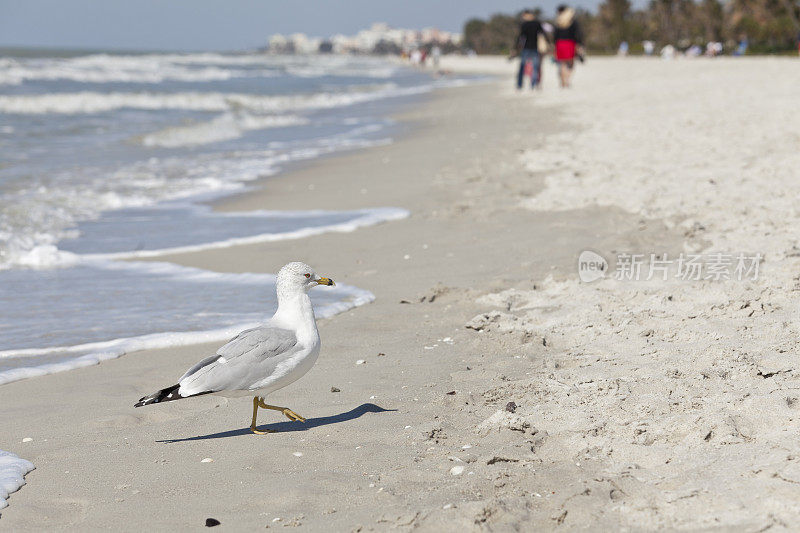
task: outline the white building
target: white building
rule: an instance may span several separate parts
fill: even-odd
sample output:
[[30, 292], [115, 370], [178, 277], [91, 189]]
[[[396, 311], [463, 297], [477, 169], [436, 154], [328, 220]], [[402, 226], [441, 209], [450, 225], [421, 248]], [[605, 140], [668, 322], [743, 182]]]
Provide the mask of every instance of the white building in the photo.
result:
[[[411, 50], [431, 43], [460, 45], [461, 41], [461, 35], [432, 28], [426, 28], [421, 31], [416, 30], [392, 28], [388, 24], [379, 22], [373, 24], [370, 28], [359, 31], [356, 35], [350, 36], [339, 34], [332, 36], [328, 39], [332, 44], [334, 53], [372, 53], [380, 42], [389, 43], [405, 50]], [[287, 37], [279, 34], [271, 36], [269, 40], [269, 51], [276, 53], [293, 53], [308, 54], [317, 52], [324, 39], [310, 37], [302, 33], [295, 33]]]

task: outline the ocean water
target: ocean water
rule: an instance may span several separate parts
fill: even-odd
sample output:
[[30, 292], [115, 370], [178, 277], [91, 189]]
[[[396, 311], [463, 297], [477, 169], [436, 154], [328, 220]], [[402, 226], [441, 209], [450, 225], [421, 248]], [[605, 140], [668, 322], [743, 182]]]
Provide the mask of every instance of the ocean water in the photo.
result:
[[[0, 367], [0, 384], [90, 364], [139, 349], [222, 339], [269, 317], [276, 307], [272, 274], [220, 274], [163, 263], [134, 260], [174, 252], [295, 238], [331, 231], [353, 231], [360, 227], [403, 218], [408, 212], [395, 205], [355, 211], [265, 211], [217, 214], [208, 202], [252, 187], [255, 180], [279, 173], [294, 162], [390, 142], [398, 127], [387, 117], [403, 106], [409, 106], [438, 85], [460, 83], [456, 80], [434, 80], [430, 75], [375, 58], [329, 56], [285, 57], [256, 54], [178, 54], [42, 56], [14, 57], [0, 54]], [[318, 315], [327, 316], [372, 300], [372, 294], [355, 287], [341, 286], [312, 294]]]

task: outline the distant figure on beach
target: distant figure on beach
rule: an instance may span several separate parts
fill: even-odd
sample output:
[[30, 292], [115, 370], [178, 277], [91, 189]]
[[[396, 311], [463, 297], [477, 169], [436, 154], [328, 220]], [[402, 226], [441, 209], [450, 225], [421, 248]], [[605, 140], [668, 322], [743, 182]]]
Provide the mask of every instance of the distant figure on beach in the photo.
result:
[[734, 56], [745, 56], [749, 47], [749, 41], [746, 35], [741, 37], [739, 41], [736, 49], [733, 53]]
[[646, 40], [642, 42], [643, 50], [646, 56], [652, 56], [655, 48], [655, 46], [654, 42], [649, 40]]
[[623, 41], [619, 44], [617, 55], [623, 57], [628, 55], [629, 49], [629, 45], [627, 41]]
[[555, 42], [555, 58], [559, 65], [560, 82], [561, 88], [568, 88], [570, 85], [570, 80], [574, 66], [574, 61], [576, 57], [582, 61], [583, 47], [583, 39], [581, 30], [575, 18], [575, 10], [563, 4], [557, 8], [557, 16], [555, 22], [554, 40]]
[[[542, 26], [545, 32], [548, 42], [548, 54], [552, 54], [553, 52], [552, 48], [553, 38], [555, 27], [550, 23], [546, 21], [542, 21]], [[540, 74], [540, 87], [542, 82], [543, 76], [543, 70]], [[542, 55], [543, 59], [544, 59], [544, 54]]]
[[520, 58], [520, 63], [517, 80], [517, 88], [522, 90], [524, 78], [528, 73], [531, 77], [531, 88], [537, 88], [541, 80], [541, 65], [542, 55], [546, 53], [549, 47], [550, 40], [541, 23], [537, 20], [537, 16], [532, 10], [526, 9], [522, 14], [520, 28], [517, 38], [516, 45]]
[[440, 63], [441, 52], [441, 48], [437, 45], [434, 45], [431, 50], [431, 56], [434, 68], [438, 68]]
[[705, 55], [709, 57], [715, 57], [721, 54], [723, 50], [723, 46], [721, 42], [709, 41], [706, 46], [706, 50]]
[[410, 53], [410, 58], [411, 64], [415, 66], [419, 66], [421, 62], [422, 58], [422, 52], [417, 48]]
[[699, 45], [695, 44], [694, 44], [685, 51], [684, 54], [686, 57], [693, 58], [701, 56], [703, 52], [701, 47]]

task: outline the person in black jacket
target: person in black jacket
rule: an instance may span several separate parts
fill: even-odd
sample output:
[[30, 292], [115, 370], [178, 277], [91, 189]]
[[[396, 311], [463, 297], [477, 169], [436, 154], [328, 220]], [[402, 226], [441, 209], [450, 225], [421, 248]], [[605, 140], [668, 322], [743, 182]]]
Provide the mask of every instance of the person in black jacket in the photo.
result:
[[517, 80], [517, 85], [518, 89], [522, 89], [524, 77], [526, 73], [526, 69], [530, 64], [531, 82], [531, 87], [536, 88], [540, 81], [541, 77], [541, 55], [539, 49], [539, 40], [541, 35], [549, 44], [549, 39], [540, 22], [537, 20], [534, 12], [530, 10], [526, 10], [522, 13], [520, 29], [516, 42], [516, 46], [520, 56], [520, 65]]
[[569, 87], [575, 56], [582, 60], [583, 37], [579, 26], [575, 18], [575, 11], [565, 5], [560, 5], [557, 10], [557, 16], [555, 22], [554, 38], [555, 46], [555, 58], [559, 64], [560, 80], [562, 88]]

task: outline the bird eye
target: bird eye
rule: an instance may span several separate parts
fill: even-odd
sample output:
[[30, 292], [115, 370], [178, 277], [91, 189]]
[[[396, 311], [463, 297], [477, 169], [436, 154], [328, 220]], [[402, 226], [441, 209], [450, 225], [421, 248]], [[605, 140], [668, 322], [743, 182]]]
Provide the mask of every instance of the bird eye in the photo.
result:
[[311, 277], [310, 273], [306, 273], [305, 276], [306, 278], [310, 278]]

